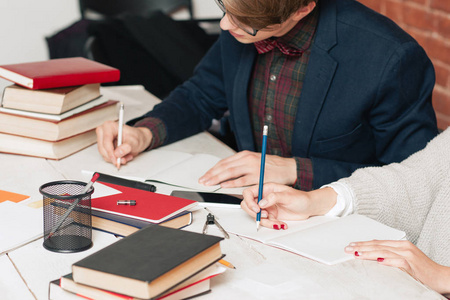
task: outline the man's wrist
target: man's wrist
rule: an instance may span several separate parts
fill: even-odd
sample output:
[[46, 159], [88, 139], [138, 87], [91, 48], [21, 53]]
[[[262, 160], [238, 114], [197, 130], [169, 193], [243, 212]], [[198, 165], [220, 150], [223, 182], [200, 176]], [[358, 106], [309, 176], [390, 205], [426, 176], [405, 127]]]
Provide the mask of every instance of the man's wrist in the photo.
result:
[[[142, 149], [145, 151], [161, 146], [164, 142], [167, 136], [167, 132], [164, 124], [161, 119], [150, 117], [146, 117], [137, 122], [132, 126], [139, 128], [145, 128], [149, 130], [151, 134], [149, 143], [146, 143], [146, 148]], [[145, 141], [148, 142], [148, 140]]]
[[140, 132], [142, 138], [139, 139], [141, 143], [141, 145], [139, 145], [139, 153], [144, 151], [150, 147], [152, 141], [153, 135], [150, 129], [146, 127], [136, 127]]
[[296, 164], [296, 177], [297, 177], [293, 185], [294, 189], [299, 189], [304, 191], [308, 191], [312, 190], [313, 186], [313, 168], [311, 159], [298, 157], [294, 157]]

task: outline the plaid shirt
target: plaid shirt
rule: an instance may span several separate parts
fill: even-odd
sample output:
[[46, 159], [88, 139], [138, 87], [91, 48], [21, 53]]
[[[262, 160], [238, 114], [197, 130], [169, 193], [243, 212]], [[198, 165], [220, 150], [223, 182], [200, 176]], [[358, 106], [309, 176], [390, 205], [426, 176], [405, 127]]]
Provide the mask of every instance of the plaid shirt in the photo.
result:
[[[249, 110], [251, 114], [252, 128], [256, 143], [256, 149], [261, 152], [262, 138], [262, 127], [267, 124], [269, 128], [267, 140], [267, 153], [284, 157], [292, 157], [292, 137], [297, 108], [310, 55], [310, 47], [312, 43], [318, 18], [318, 10], [316, 9], [311, 14], [300, 21], [290, 32], [280, 38], [254, 43], [259, 53], [253, 71], [249, 93]], [[311, 190], [313, 182], [313, 172], [311, 159], [295, 157], [297, 168], [297, 180], [294, 187], [304, 190]], [[279, 45], [273, 47], [274, 42]]]
[[[267, 144], [267, 153], [284, 157], [292, 157], [292, 138], [293, 128], [300, 96], [310, 54], [310, 47], [313, 41], [318, 18], [318, 9], [315, 9], [312, 13], [303, 19], [290, 31], [280, 38], [268, 40], [264, 43], [254, 43], [259, 53], [254, 67], [249, 90], [249, 109], [257, 149], [261, 152], [263, 125], [269, 125]], [[311, 190], [313, 182], [313, 172], [311, 159], [295, 157], [297, 167], [297, 179], [293, 187], [304, 190]], [[168, 134], [161, 120], [154, 118], [144, 118], [133, 126], [149, 128], [153, 134], [153, 141], [147, 150], [160, 146]]]

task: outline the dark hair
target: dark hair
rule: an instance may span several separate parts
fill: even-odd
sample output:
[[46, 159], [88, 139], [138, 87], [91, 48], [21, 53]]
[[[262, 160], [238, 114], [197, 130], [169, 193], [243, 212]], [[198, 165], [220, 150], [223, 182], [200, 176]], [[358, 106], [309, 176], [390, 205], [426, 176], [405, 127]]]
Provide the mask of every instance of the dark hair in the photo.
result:
[[223, 0], [223, 1], [228, 13], [232, 15], [235, 19], [241, 23], [249, 26], [258, 30], [266, 27], [270, 25], [279, 24], [284, 22], [293, 14], [302, 7], [306, 6], [311, 2], [317, 2], [317, 0]]

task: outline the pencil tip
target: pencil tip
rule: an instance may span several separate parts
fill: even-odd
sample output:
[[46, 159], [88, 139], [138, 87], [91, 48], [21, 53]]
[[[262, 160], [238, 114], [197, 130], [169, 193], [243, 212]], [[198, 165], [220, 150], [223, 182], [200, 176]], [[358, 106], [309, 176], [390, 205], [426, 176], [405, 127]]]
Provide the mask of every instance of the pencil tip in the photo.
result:
[[259, 229], [259, 223], [261, 222], [257, 221], [256, 224], [256, 231], [260, 230]]

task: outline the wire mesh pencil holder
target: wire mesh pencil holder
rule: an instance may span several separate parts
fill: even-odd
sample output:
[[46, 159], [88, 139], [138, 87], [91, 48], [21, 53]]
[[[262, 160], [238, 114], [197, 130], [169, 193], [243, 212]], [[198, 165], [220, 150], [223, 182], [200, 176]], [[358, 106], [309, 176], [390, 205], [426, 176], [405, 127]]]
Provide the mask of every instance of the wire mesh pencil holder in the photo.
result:
[[48, 250], [56, 252], [70, 253], [83, 251], [92, 247], [92, 229], [91, 206], [91, 198], [94, 188], [83, 194], [82, 193], [87, 183], [76, 181], [65, 180], [47, 183], [38, 188], [43, 197], [43, 223], [44, 239], [43, 246]]

